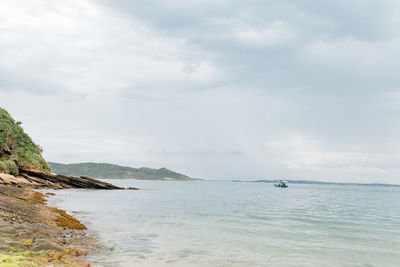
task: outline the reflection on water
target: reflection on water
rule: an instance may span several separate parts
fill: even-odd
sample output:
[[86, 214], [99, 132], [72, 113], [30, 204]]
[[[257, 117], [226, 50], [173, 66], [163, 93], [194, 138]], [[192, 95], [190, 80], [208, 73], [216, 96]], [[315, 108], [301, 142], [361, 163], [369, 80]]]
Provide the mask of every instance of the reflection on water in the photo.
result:
[[109, 180], [109, 182], [125, 187], [134, 186], [143, 189], [138, 191], [106, 191], [72, 190], [57, 191], [57, 195], [49, 200], [50, 204], [71, 211], [80, 211], [75, 216], [82, 220], [91, 230], [100, 234], [107, 248], [91, 257], [99, 266], [296, 266], [397, 266], [400, 262], [400, 189], [395, 187], [386, 187], [343, 185], [301, 185], [291, 184], [288, 189], [273, 188], [272, 184], [263, 183], [203, 182], [173, 182], [155, 181]]

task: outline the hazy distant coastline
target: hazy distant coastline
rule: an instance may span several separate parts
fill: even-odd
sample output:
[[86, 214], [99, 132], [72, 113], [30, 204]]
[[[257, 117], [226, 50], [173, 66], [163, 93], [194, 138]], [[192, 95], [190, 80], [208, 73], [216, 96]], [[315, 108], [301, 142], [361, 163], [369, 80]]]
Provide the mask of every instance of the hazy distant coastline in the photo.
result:
[[[381, 186], [396, 187], [400, 187], [400, 185], [394, 184], [374, 183], [354, 183], [334, 182], [327, 182], [308, 180], [287, 180], [289, 183], [294, 184], [311, 184], [332, 185], [349, 185], [370, 186]], [[243, 180], [231, 180], [231, 182], [242, 182], [263, 183], [275, 183], [281, 181], [279, 180], [251, 180], [247, 181]]]

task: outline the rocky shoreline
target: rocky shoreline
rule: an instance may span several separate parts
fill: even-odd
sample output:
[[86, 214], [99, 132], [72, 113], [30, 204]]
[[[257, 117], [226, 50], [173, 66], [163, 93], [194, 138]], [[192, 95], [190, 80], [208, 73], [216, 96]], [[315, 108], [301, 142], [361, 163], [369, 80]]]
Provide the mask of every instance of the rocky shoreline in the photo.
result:
[[120, 190], [124, 189], [108, 183], [85, 177], [73, 177], [28, 170], [22, 170], [18, 177], [7, 174], [0, 174], [0, 266], [4, 267], [19, 266], [27, 267], [40, 266], [91, 266], [84, 256], [91, 251], [99, 248], [99, 244], [95, 238], [87, 235], [86, 226], [76, 219], [62, 210], [46, 206], [46, 198], [53, 193], [42, 194], [33, 189], [61, 189], [78, 188], [112, 190]]
[[82, 177], [68, 176], [55, 174], [51, 174], [35, 170], [20, 169], [19, 176], [15, 176], [8, 174], [4, 174], [0, 173], [0, 185], [6, 185], [15, 186], [21, 188], [50, 189], [67, 189], [76, 188], [95, 189], [116, 190], [116, 189], [120, 190], [125, 189], [111, 184], [90, 178], [81, 176]]
[[90, 266], [89, 262], [85, 261], [82, 257], [88, 253], [92, 247], [96, 247], [96, 242], [86, 234], [86, 226], [63, 210], [50, 207], [46, 205], [46, 195], [39, 193], [34, 189], [50, 189], [54, 190], [80, 188], [85, 189], [120, 190], [125, 189], [87, 177], [80, 177], [52, 174], [50, 166], [42, 156], [42, 148], [38, 145], [26, 134], [21, 126], [22, 122], [14, 120], [5, 109], [0, 108], [0, 267], [20, 266], [24, 267], [45, 266]]

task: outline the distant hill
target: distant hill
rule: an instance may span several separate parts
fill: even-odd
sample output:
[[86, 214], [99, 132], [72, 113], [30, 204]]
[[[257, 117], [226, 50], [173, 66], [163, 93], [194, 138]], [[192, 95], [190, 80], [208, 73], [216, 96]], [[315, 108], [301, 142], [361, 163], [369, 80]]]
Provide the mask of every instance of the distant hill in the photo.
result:
[[127, 179], [150, 180], [167, 180], [188, 181], [193, 180], [187, 176], [170, 170], [165, 168], [156, 169], [146, 168], [134, 168], [121, 166], [112, 164], [102, 163], [84, 163], [68, 164], [64, 164], [49, 162], [53, 173], [74, 176], [87, 176], [95, 178], [112, 179]]

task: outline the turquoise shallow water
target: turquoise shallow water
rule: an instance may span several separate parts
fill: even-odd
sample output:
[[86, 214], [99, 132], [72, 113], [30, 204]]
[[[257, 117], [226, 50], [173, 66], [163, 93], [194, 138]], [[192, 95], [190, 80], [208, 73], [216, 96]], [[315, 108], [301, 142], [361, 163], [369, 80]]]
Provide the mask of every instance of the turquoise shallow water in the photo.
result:
[[122, 187], [135, 186], [143, 189], [138, 191], [107, 191], [73, 190], [57, 191], [57, 196], [51, 198], [48, 204], [68, 210], [80, 212], [74, 215], [84, 222], [92, 231], [100, 234], [107, 248], [90, 256], [97, 266], [362, 266], [400, 266], [400, 188], [391, 187], [343, 185], [305, 185], [291, 184], [288, 189], [275, 188], [269, 183], [246, 183], [201, 181], [193, 182], [137, 181], [133, 180], [107, 180]]

